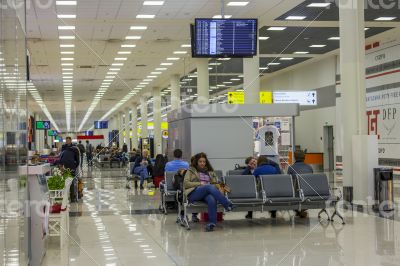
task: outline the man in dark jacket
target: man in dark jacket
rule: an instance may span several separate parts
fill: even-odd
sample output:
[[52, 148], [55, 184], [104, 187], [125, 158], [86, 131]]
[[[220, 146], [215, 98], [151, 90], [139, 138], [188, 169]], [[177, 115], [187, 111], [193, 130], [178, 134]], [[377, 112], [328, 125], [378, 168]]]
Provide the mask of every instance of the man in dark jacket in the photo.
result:
[[252, 157], [247, 157], [245, 161], [246, 167], [243, 172], [242, 175], [252, 175], [257, 166], [257, 162], [256, 158]]
[[79, 141], [78, 145], [77, 146], [78, 150], [79, 148], [80, 156], [80, 166], [83, 167], [83, 161], [85, 150], [85, 148], [83, 144], [82, 145], [82, 141]]
[[75, 174], [75, 172], [80, 162], [80, 157], [78, 148], [72, 145], [72, 141], [71, 137], [66, 137], [66, 142], [67, 143], [62, 146], [62, 151], [60, 159], [59, 164], [69, 169]]
[[[300, 150], [296, 150], [294, 153], [295, 163], [290, 166], [289, 167], [288, 172], [292, 177], [296, 194], [298, 190], [298, 184], [296, 178], [298, 174], [300, 179], [302, 174], [312, 174], [313, 170], [311, 166], [305, 163], [304, 162], [305, 158], [305, 154], [304, 151]], [[295, 210], [297, 216], [303, 218], [307, 217], [307, 214], [306, 210], [300, 210], [302, 211]]]

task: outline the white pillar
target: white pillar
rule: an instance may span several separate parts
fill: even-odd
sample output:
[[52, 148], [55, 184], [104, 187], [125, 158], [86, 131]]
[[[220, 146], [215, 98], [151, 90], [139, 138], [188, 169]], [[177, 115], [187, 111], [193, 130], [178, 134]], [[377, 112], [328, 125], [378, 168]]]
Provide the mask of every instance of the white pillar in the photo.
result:
[[251, 58], [245, 58], [243, 59], [243, 63], [244, 89], [245, 103], [248, 104], [255, 104], [259, 103], [260, 82], [259, 73], [259, 57], [258, 55]]
[[197, 72], [197, 92], [198, 94], [197, 103], [202, 104], [208, 104], [209, 102], [209, 76], [208, 63], [208, 59], [206, 58], [198, 58], [197, 60], [196, 58]]
[[123, 116], [124, 114], [121, 110], [118, 115], [118, 122], [119, 138], [118, 137], [119, 144], [119, 148], [122, 148], [123, 142], [123, 135], [124, 127]]
[[130, 142], [130, 109], [129, 107], [125, 109], [125, 126], [124, 131], [125, 129], [125, 135], [124, 140], [125, 138], [125, 143], [126, 143], [128, 147], [128, 151], [132, 150], [131, 149]]
[[161, 98], [160, 89], [156, 87], [154, 88], [153, 89], [153, 113], [154, 133], [154, 142], [155, 154], [161, 154], [162, 152], [162, 146], [161, 125], [161, 121], [162, 123], [161, 116]]
[[141, 103], [140, 109], [141, 107], [141, 122], [142, 126], [141, 131], [141, 138], [147, 138], [149, 137], [147, 124], [148, 124], [147, 99], [147, 97], [146, 96], [142, 96], [140, 99], [140, 105]]
[[180, 78], [178, 74], [175, 74], [171, 76], [170, 85], [171, 83], [171, 110], [175, 110], [179, 108], [181, 104], [180, 102], [181, 100], [180, 81]]
[[131, 121], [132, 139], [132, 145], [131, 149], [136, 148], [136, 149], [138, 148], [138, 144], [137, 127], [137, 104], [135, 103], [134, 102], [131, 106]]
[[343, 177], [344, 187], [351, 190], [353, 186], [353, 182], [352, 139], [354, 135], [365, 135], [367, 131], [366, 122], [366, 116], [365, 97], [366, 93], [365, 82], [365, 56], [364, 13], [364, 0], [340, 0], [339, 4], [340, 24], [340, 59], [341, 91], [342, 103], [341, 110], [342, 116], [338, 119], [338, 123], [342, 123], [343, 135]]

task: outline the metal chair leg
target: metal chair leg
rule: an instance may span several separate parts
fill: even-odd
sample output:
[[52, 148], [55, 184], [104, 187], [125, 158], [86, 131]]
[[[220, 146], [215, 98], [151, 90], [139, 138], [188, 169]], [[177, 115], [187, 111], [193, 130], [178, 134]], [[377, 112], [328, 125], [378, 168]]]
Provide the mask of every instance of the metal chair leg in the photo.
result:
[[321, 214], [324, 213], [327, 215], [328, 220], [330, 220], [330, 217], [326, 209], [322, 209], [318, 214], [318, 218], [321, 218]]

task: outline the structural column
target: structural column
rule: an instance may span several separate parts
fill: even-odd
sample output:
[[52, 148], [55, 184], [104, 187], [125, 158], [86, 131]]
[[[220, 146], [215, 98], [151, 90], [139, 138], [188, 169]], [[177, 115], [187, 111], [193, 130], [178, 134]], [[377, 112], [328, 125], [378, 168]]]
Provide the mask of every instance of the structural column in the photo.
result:
[[123, 134], [124, 128], [124, 122], [123, 118], [124, 114], [121, 110], [118, 115], [118, 121], [119, 137], [118, 139], [119, 143], [119, 148], [122, 148], [124, 138]]
[[132, 149], [135, 148], [137, 149], [138, 148], [138, 144], [137, 127], [137, 104], [135, 103], [134, 102], [131, 106], [131, 122], [132, 138], [131, 143], [132, 141]]
[[175, 74], [171, 76], [170, 85], [171, 83], [171, 110], [175, 110], [179, 108], [181, 103], [180, 104], [181, 98], [180, 83], [180, 79], [178, 74]]
[[130, 135], [130, 109], [128, 106], [125, 110], [125, 129], [124, 127], [125, 135], [124, 142], [126, 143], [128, 147], [128, 151], [132, 150], [131, 149]]
[[198, 58], [197, 60], [196, 58], [197, 72], [197, 90], [198, 96], [197, 103], [202, 104], [208, 104], [209, 102], [209, 76], [208, 63], [208, 59], [206, 58]]
[[245, 103], [248, 104], [255, 104], [259, 103], [260, 82], [259, 73], [259, 57], [258, 55], [251, 58], [244, 58], [243, 61], [243, 69], [244, 83], [243, 81], [244, 87], [244, 95]]
[[141, 135], [140, 133], [141, 138], [147, 138], [149, 137], [147, 123], [148, 125], [148, 117], [147, 102], [147, 98], [146, 96], [142, 96], [140, 99], [141, 117], [141, 125], [142, 123], [141, 131]]
[[343, 172], [344, 192], [351, 194], [353, 185], [353, 174], [353, 162], [352, 153], [353, 155], [352, 139], [354, 135], [367, 135], [365, 98], [366, 94], [365, 81], [365, 46], [364, 23], [364, 0], [339, 0], [340, 26], [340, 63], [341, 85], [341, 115], [337, 124], [342, 126], [342, 139], [341, 143], [343, 154]]
[[154, 88], [153, 89], [153, 113], [154, 133], [154, 142], [155, 154], [161, 154], [162, 152], [162, 146], [161, 125], [161, 98], [160, 89], [156, 87]]

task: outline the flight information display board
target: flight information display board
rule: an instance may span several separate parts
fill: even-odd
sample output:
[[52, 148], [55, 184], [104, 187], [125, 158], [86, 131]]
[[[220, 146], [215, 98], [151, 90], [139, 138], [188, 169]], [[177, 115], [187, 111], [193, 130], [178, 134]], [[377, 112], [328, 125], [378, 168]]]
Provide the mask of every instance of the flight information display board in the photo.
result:
[[258, 23], [257, 19], [195, 19], [194, 29], [192, 33], [192, 57], [251, 57], [257, 54], [257, 35]]
[[94, 128], [97, 129], [107, 129], [108, 127], [108, 121], [95, 121], [94, 124]]

